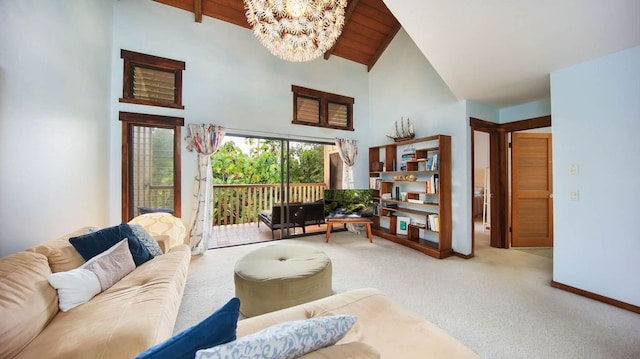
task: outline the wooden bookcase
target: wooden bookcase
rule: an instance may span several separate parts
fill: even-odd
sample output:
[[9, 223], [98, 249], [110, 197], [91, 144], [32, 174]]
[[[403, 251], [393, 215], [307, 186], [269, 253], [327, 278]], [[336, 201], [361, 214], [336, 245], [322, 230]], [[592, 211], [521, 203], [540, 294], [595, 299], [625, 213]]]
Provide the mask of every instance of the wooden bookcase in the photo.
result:
[[446, 135], [433, 135], [369, 148], [369, 168], [370, 186], [374, 191], [376, 209], [373, 224], [373, 234], [420, 251], [435, 258], [445, 258], [453, 254], [451, 243], [452, 229], [451, 178], [451, 137]]

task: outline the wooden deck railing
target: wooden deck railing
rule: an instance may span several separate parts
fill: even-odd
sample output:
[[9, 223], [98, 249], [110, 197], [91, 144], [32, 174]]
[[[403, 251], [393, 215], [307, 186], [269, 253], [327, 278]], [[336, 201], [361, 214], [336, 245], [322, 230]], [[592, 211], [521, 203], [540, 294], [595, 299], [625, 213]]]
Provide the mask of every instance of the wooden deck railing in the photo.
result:
[[257, 222], [259, 213], [263, 210], [271, 210], [272, 206], [282, 201], [297, 202], [309, 202], [323, 199], [324, 190], [327, 186], [323, 183], [307, 183], [303, 184], [290, 184], [289, 196], [281, 197], [281, 191], [280, 184], [250, 184], [228, 185], [213, 185], [213, 226], [218, 225], [239, 224]]

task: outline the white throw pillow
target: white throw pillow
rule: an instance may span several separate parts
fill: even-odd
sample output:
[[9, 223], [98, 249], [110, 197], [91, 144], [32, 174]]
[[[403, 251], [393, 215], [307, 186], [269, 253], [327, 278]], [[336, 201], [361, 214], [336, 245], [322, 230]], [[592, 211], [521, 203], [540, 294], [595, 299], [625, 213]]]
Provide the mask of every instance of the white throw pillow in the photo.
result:
[[253, 334], [243, 337], [231, 342], [210, 348], [197, 351], [194, 359], [216, 359], [231, 358], [238, 359], [251, 358], [274, 359], [293, 359], [321, 348], [335, 344], [338, 340], [342, 339], [357, 320], [356, 316], [350, 315], [337, 315], [333, 316], [320, 317], [303, 320], [287, 322], [275, 325]]
[[65, 312], [88, 301], [94, 296], [101, 292], [101, 286], [96, 274], [88, 270], [81, 268], [77, 268], [69, 271], [54, 273], [48, 276], [49, 283], [57, 290], [59, 299], [59, 307], [61, 311]]
[[65, 312], [87, 302], [96, 295], [105, 290], [135, 269], [135, 263], [128, 247], [128, 240], [125, 238], [104, 252], [92, 258], [80, 267], [69, 271], [54, 273], [48, 276], [49, 283], [57, 290], [59, 299], [59, 309]]

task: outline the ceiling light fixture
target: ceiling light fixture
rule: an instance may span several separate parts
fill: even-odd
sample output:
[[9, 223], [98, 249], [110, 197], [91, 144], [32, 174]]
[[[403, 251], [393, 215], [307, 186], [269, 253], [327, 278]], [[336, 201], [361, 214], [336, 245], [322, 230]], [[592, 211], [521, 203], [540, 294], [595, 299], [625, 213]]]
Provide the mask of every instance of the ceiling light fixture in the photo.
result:
[[342, 31], [347, 0], [244, 0], [247, 20], [252, 27], [254, 34], [265, 47], [274, 55], [286, 61], [297, 62], [309, 61], [321, 56], [332, 47]]

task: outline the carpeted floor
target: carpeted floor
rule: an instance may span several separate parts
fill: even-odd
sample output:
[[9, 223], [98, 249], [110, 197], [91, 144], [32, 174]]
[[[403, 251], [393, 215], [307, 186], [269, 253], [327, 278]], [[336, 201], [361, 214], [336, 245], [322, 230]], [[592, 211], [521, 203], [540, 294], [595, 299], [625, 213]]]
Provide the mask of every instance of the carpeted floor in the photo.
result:
[[176, 333], [200, 321], [234, 296], [233, 273], [234, 263], [244, 254], [258, 247], [281, 243], [305, 243], [325, 251], [333, 261], [333, 292], [343, 292], [354, 288], [369, 287], [377, 288], [442, 328], [484, 358], [640, 358], [640, 315], [550, 287], [549, 283], [552, 276], [552, 259], [518, 250], [496, 249], [476, 243], [475, 258], [467, 260], [455, 257], [437, 260], [403, 246], [375, 237], [371, 245], [364, 236], [343, 232], [332, 234], [330, 243], [325, 243], [323, 235], [304, 238], [209, 250], [205, 255], [193, 258], [186, 288], [175, 329]]

